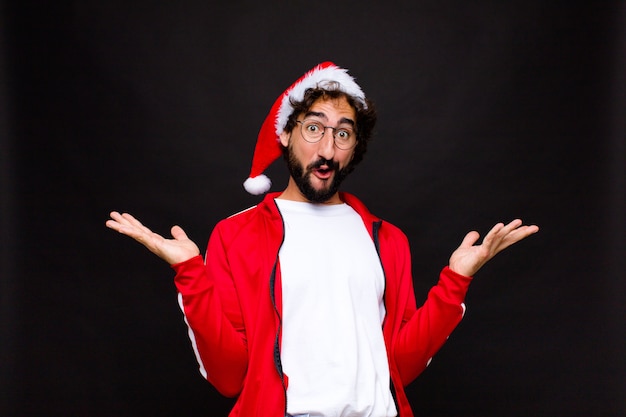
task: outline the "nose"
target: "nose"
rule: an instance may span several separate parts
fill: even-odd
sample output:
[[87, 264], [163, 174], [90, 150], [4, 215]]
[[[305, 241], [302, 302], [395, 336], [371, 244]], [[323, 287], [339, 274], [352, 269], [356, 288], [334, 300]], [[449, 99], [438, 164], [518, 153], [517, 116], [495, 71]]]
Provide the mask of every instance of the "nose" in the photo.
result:
[[322, 137], [318, 143], [319, 144], [318, 148], [318, 152], [319, 156], [323, 157], [328, 160], [333, 159], [335, 151], [334, 136], [334, 130], [328, 127], [324, 129], [324, 133]]

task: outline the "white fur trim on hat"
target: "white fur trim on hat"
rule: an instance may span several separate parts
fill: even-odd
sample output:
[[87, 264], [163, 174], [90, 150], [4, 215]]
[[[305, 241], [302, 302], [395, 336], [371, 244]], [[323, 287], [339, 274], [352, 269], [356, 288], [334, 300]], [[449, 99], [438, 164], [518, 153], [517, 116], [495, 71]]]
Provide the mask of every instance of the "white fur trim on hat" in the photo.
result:
[[322, 64], [313, 69], [291, 88], [283, 97], [282, 102], [277, 114], [275, 126], [277, 136], [282, 133], [289, 117], [292, 113], [294, 109], [291, 104], [291, 100], [300, 101], [304, 99], [304, 95], [307, 89], [318, 87], [332, 89], [336, 89], [354, 97], [366, 107], [365, 95], [359, 85], [355, 82], [354, 78], [347, 73], [347, 69], [340, 68], [333, 64], [324, 68]]

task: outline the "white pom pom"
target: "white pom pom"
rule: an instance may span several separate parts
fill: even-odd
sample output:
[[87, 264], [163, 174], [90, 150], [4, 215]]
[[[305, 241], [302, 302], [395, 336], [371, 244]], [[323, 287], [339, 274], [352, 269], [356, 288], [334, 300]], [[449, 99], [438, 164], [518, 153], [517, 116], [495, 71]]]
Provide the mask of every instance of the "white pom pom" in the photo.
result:
[[253, 178], [249, 178], [242, 184], [247, 192], [254, 195], [260, 195], [265, 193], [270, 190], [271, 185], [271, 181], [266, 175], [262, 174]]

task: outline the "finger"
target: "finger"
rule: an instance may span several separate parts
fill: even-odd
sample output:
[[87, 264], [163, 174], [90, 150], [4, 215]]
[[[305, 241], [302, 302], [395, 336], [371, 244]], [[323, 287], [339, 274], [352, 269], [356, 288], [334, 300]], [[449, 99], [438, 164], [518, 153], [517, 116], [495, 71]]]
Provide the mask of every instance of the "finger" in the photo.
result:
[[473, 246], [478, 240], [480, 236], [479, 233], [475, 231], [471, 231], [465, 236], [460, 246], [462, 248], [467, 248]]
[[515, 219], [502, 228], [502, 233], [507, 234], [519, 228], [522, 224], [523, 223], [521, 219]]
[[111, 219], [107, 220], [105, 223], [106, 226], [110, 228], [119, 232], [124, 226], [127, 223], [119, 212], [114, 211], [110, 213], [110, 215]]
[[534, 225], [530, 225], [524, 226], [519, 227], [512, 231], [505, 237], [504, 242], [507, 243], [507, 246], [517, 242], [533, 234], [538, 232], [539, 230], [538, 226]]
[[138, 220], [135, 217], [128, 213], [124, 213], [120, 216], [125, 220], [127, 224], [133, 227], [138, 229], [143, 232], [147, 234], [153, 234], [152, 230], [145, 226]]
[[523, 225], [522, 219], [516, 219], [511, 222], [502, 229], [502, 233], [506, 236], [506, 240], [512, 238], [518, 240], [525, 237], [538, 231], [538, 227], [535, 225]]
[[129, 220], [127, 216], [131, 216], [126, 213], [122, 214], [118, 212], [114, 211], [110, 213], [111, 220], [107, 221], [106, 224], [108, 227], [112, 228], [117, 231], [122, 232], [122, 230], [128, 230], [128, 231], [132, 230], [134, 226], [132, 224]]
[[487, 234], [483, 240], [482, 244], [486, 247], [488, 247], [492, 245], [494, 241], [499, 235], [504, 228], [505, 227], [503, 223], [497, 223], [497, 224], [492, 227], [492, 228]]
[[131, 215], [127, 213], [120, 213], [116, 211], [110, 212], [111, 219], [106, 222], [106, 226], [120, 233], [130, 237], [144, 244], [149, 241], [154, 234], [151, 230], [144, 226], [136, 219]]
[[129, 213], [123, 213], [122, 212], [121, 217], [126, 223], [136, 226], [144, 226], [136, 218]]
[[105, 223], [106, 227], [118, 231], [119, 227], [120, 227], [118, 223], [114, 220], [107, 220]]
[[[526, 226], [519, 226], [519, 223], [516, 222], [514, 228], [506, 233], [494, 238], [494, 240], [489, 242], [490, 245], [492, 245], [489, 249], [492, 253], [494, 255], [525, 238], [537, 232], [539, 229], [536, 225]], [[505, 231], [505, 228], [501, 229]]]
[[109, 215], [112, 220], [119, 223], [119, 222], [123, 221], [123, 219], [120, 213], [116, 211], [112, 211]]
[[179, 240], [188, 240], [188, 237], [184, 231], [180, 226], [174, 225], [171, 229], [171, 234], [174, 239]]

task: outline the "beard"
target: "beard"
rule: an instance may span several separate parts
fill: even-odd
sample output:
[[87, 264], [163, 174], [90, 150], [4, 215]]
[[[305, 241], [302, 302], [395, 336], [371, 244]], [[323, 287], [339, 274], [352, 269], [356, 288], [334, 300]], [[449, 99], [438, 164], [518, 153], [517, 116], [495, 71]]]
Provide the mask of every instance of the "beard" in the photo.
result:
[[[311, 164], [306, 167], [306, 171], [289, 146], [287, 149], [287, 162], [289, 171], [300, 191], [306, 199], [313, 203], [323, 203], [327, 201], [337, 193], [341, 184], [351, 170], [347, 167], [339, 169], [339, 164], [333, 160], [329, 160], [322, 158]], [[330, 170], [334, 170], [334, 174], [329, 181], [325, 181], [325, 185], [320, 189], [315, 189], [311, 182], [312, 171], [324, 165]]]

